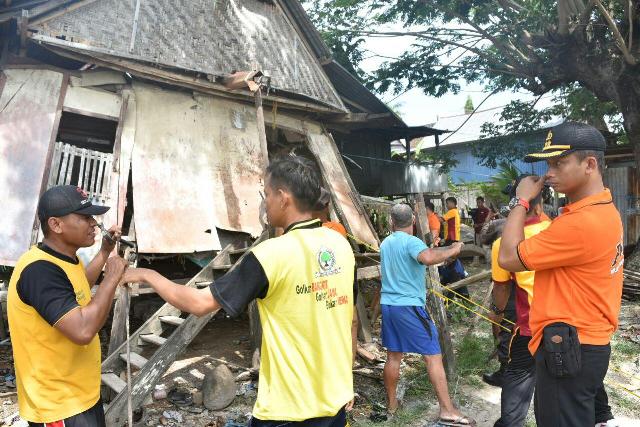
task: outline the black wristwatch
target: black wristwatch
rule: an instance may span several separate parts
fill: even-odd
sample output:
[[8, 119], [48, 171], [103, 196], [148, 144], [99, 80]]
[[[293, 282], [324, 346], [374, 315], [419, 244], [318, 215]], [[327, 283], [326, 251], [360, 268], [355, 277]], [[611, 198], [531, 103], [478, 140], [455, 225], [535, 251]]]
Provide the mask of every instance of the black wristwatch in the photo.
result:
[[490, 307], [494, 314], [499, 315], [504, 314], [505, 310], [506, 309], [499, 309], [493, 302]]

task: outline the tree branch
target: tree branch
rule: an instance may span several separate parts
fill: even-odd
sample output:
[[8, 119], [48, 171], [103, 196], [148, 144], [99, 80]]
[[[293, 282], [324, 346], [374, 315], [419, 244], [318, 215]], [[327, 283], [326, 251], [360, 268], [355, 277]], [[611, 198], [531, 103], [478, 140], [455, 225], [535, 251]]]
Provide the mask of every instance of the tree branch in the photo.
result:
[[620, 32], [612, 18], [606, 9], [603, 5], [600, 0], [595, 0], [596, 5], [604, 17], [615, 38], [620, 49], [627, 63], [631, 65], [637, 65], [638, 61], [629, 51], [626, 46], [623, 38]]

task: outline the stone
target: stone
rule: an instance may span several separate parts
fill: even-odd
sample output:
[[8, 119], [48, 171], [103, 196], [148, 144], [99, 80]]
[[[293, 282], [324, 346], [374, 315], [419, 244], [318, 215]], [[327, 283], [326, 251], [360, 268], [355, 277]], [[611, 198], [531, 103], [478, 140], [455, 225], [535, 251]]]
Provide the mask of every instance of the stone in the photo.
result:
[[210, 410], [219, 410], [225, 408], [231, 404], [236, 395], [236, 386], [233, 374], [226, 365], [220, 364], [214, 369], [207, 372], [203, 381], [202, 393], [204, 406]]

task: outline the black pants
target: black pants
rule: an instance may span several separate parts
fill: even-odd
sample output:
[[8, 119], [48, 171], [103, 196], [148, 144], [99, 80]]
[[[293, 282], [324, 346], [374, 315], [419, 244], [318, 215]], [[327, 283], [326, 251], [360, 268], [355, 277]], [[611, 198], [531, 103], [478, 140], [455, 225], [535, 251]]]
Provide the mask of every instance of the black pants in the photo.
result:
[[497, 354], [498, 359], [501, 364], [507, 363], [509, 359], [509, 345], [511, 341], [513, 324], [516, 320], [516, 311], [515, 304], [516, 286], [514, 282], [511, 282], [511, 291], [505, 310], [501, 325], [507, 328], [508, 330], [501, 328], [498, 335]]
[[251, 418], [247, 427], [345, 427], [347, 423], [346, 416], [346, 412], [343, 407], [335, 416], [329, 417], [323, 417], [310, 419], [303, 421], [285, 421], [261, 420], [253, 417]]
[[524, 425], [534, 391], [535, 387], [535, 361], [528, 349], [528, 344], [532, 337], [522, 336], [516, 331], [512, 339], [509, 351], [510, 359], [504, 372], [503, 379], [501, 397], [501, 416], [494, 425], [494, 427], [520, 427]]
[[91, 408], [85, 411], [65, 419], [57, 421], [53, 423], [35, 423], [29, 422], [29, 427], [45, 427], [52, 426], [56, 427], [60, 426], [71, 427], [106, 427], [102, 401], [100, 398], [97, 403]]
[[[536, 422], [539, 427], [581, 427], [594, 425], [596, 421], [596, 396], [600, 395], [599, 404], [602, 403], [602, 393], [606, 396], [603, 386], [603, 381], [608, 368], [611, 349], [609, 345], [581, 345], [581, 354], [582, 366], [581, 371], [575, 378], [556, 378], [550, 375], [546, 368], [544, 360], [544, 348], [540, 347], [535, 355], [536, 369], [536, 391], [535, 404]], [[597, 410], [604, 413], [605, 408]]]

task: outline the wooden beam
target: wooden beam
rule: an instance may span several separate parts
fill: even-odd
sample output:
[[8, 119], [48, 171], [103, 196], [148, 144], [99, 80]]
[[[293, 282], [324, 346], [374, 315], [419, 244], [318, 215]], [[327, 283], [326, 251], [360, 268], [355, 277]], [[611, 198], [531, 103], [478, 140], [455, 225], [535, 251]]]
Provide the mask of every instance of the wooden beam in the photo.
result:
[[[429, 310], [438, 330], [443, 359], [448, 378], [451, 381], [455, 373], [455, 356], [453, 350], [449, 325], [443, 300], [428, 290], [432, 290], [442, 293], [443, 289], [440, 283], [439, 274], [436, 267], [432, 265], [427, 267], [427, 303]], [[425, 235], [429, 230], [426, 211], [423, 194], [418, 193], [413, 196], [416, 218], [416, 224], [418, 237], [423, 241]]]
[[118, 121], [119, 117], [108, 115], [93, 112], [85, 110], [65, 106], [62, 111], [76, 114], [95, 118], [112, 121]]
[[487, 279], [491, 279], [491, 270], [487, 270], [480, 273], [470, 276], [466, 278], [443, 287], [446, 290], [456, 290], [462, 287]]
[[[45, 166], [42, 177], [40, 188], [40, 197], [47, 189], [51, 169], [51, 165], [60, 121], [64, 102], [69, 82], [69, 75], [65, 73], [63, 76], [62, 83], [54, 120], [47, 153], [45, 160]], [[38, 216], [36, 212], [32, 228], [32, 234], [31, 245], [35, 244], [37, 242], [39, 222]]]

